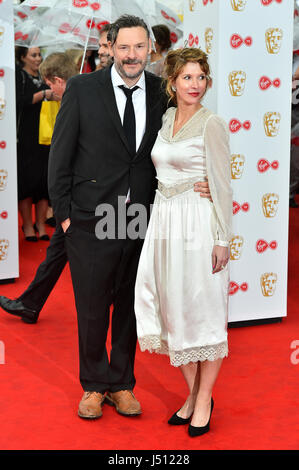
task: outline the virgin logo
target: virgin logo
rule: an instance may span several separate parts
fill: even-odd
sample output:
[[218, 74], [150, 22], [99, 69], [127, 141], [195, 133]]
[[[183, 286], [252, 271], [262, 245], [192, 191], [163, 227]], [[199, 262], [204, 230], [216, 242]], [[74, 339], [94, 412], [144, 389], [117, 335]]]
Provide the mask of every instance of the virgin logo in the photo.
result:
[[248, 283], [245, 282], [240, 285], [233, 281], [231, 281], [229, 287], [229, 295], [233, 295], [237, 293], [240, 290], [244, 292], [246, 292], [248, 289]]
[[260, 173], [264, 173], [265, 172], [270, 168], [277, 170], [279, 167], [279, 162], [276, 160], [274, 160], [271, 164], [268, 160], [264, 159], [260, 159], [257, 164], [257, 168]]
[[17, 16], [18, 16], [22, 19], [28, 18], [26, 17], [28, 16], [24, 13], [19, 11], [18, 13], [17, 11]]
[[277, 78], [272, 81], [266, 76], [262, 76], [259, 81], [259, 86], [262, 91], [266, 90], [272, 85], [277, 88], [279, 88], [281, 84], [281, 82], [279, 78]]
[[68, 23], [65, 23], [61, 24], [58, 31], [63, 34], [65, 34], [71, 31], [71, 29], [72, 29], [70, 24]]
[[241, 209], [244, 212], [248, 212], [250, 208], [250, 206], [248, 202], [246, 202], [241, 205], [238, 202], [234, 201], [233, 202], [233, 215], [237, 214]]
[[6, 142], [4, 141], [0, 141], [0, 147], [1, 149], [5, 149], [6, 147]]
[[236, 49], [240, 47], [243, 43], [244, 44], [247, 46], [251, 46], [252, 44], [252, 37], [249, 36], [244, 39], [239, 35], [237, 34], [233, 34], [230, 39], [230, 43], [231, 47]]
[[210, 1], [210, 3], [213, 3], [213, 0], [207, 0], [203, 0], [203, 5], [206, 6], [209, 2]]
[[88, 1], [86, 0], [73, 0], [73, 6], [77, 8], [83, 8], [88, 6]]
[[170, 20], [176, 24], [177, 22], [175, 18], [171, 17], [163, 10], [161, 10], [161, 14], [166, 20]]
[[282, 0], [261, 0], [261, 2], [263, 6], [267, 6], [270, 5], [273, 1], [277, 1], [275, 2], [280, 4], [281, 2], [282, 4]]
[[96, 25], [95, 21], [90, 19], [86, 22], [86, 26], [89, 28], [93, 29]]
[[8, 215], [8, 212], [6, 211], [2, 211], [0, 214], [1, 218], [6, 219], [7, 219]]
[[15, 33], [15, 40], [21, 40], [25, 41], [28, 37], [28, 34], [22, 35], [24, 34], [20, 31], [19, 31]]
[[0, 77], [4, 77], [5, 73], [3, 69], [0, 69]]
[[198, 36], [194, 37], [192, 33], [190, 33], [188, 39], [188, 43], [191, 48], [194, 44], [195, 43], [198, 47], [199, 41], [199, 40]]
[[241, 128], [245, 128], [243, 129], [248, 130], [251, 128], [251, 122], [248, 120], [243, 123], [242, 123], [237, 119], [233, 119], [229, 122], [229, 126], [230, 132], [234, 133], [238, 132]]
[[100, 32], [101, 30], [102, 29], [104, 25], [109, 24], [109, 22], [107, 21], [101, 21], [103, 22], [99, 22], [97, 25], [97, 28]]
[[256, 251], [259, 253], [263, 253], [268, 248], [275, 250], [277, 247], [278, 246], [277, 241], [272, 241], [269, 243], [266, 241], [262, 239], [261, 239], [257, 241], [256, 246]]
[[175, 32], [171, 32], [170, 36], [171, 42], [175, 44], [178, 40], [178, 37], [176, 33]]

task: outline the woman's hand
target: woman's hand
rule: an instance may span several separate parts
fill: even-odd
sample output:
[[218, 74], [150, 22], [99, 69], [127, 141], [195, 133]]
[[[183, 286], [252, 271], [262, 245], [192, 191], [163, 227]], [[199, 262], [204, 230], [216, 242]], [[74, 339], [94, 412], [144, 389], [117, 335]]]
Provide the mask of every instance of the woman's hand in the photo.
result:
[[229, 258], [229, 247], [226, 247], [215, 245], [212, 252], [212, 273], [214, 274], [224, 269], [228, 262]]

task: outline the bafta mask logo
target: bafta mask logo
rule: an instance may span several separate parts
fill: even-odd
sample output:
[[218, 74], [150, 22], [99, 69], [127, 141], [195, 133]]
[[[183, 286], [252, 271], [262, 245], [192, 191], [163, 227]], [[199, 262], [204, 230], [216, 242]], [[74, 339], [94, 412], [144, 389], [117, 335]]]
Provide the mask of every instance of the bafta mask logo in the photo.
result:
[[236, 11], [244, 11], [246, 5], [246, 1], [248, 0], [231, 0], [231, 5], [233, 10]]
[[244, 92], [246, 80], [246, 73], [243, 71], [232, 71], [229, 75], [229, 87], [231, 95], [234, 96], [239, 97], [237, 96], [242, 96]]
[[3, 81], [0, 81], [0, 120], [4, 118], [5, 112], [6, 103], [5, 98], [5, 86]]
[[230, 260], [238, 260], [241, 258], [243, 246], [244, 244], [244, 238], [241, 236], [237, 235], [232, 238], [230, 242]]
[[281, 116], [279, 112], [268, 112], [264, 114], [264, 128], [266, 136], [271, 137], [275, 137], [278, 135], [280, 126]]
[[8, 176], [8, 172], [6, 170], [2, 169], [0, 169], [0, 191], [4, 191], [6, 189]]
[[6, 260], [8, 255], [9, 241], [5, 239], [0, 239], [0, 261], [2, 261]]
[[195, 5], [196, 1], [194, 0], [189, 0], [189, 10], [191, 11], [195, 11]]
[[262, 200], [262, 205], [263, 213], [266, 218], [272, 218], [276, 216], [278, 208], [279, 200], [279, 195], [274, 193], [268, 193], [263, 195]]
[[234, 179], [240, 179], [242, 176], [244, 168], [245, 160], [245, 159], [244, 155], [238, 154], [232, 154], [231, 157], [231, 178]]
[[214, 33], [213, 35], [213, 29], [209, 27], [205, 29], [205, 46], [207, 54], [210, 54], [212, 51], [212, 45]]
[[260, 280], [261, 290], [264, 297], [270, 297], [274, 295], [276, 287], [277, 279], [277, 274], [272, 272], [268, 273], [266, 273], [262, 274]]
[[2, 46], [4, 37], [4, 34], [5, 30], [3, 26], [0, 26], [0, 46]]
[[275, 54], [279, 53], [281, 47], [283, 35], [283, 33], [282, 29], [278, 28], [268, 28], [265, 33], [265, 37], [267, 52], [270, 54]]

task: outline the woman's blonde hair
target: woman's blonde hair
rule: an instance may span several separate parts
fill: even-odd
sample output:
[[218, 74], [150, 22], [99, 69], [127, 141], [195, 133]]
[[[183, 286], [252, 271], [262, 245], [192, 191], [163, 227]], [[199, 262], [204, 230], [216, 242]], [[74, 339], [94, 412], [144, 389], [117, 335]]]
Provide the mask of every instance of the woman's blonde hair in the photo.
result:
[[165, 59], [164, 66], [164, 74], [166, 81], [166, 91], [169, 97], [175, 104], [177, 103], [176, 94], [172, 87], [173, 83], [181, 72], [184, 67], [187, 63], [198, 63], [205, 74], [207, 79], [207, 87], [211, 79], [210, 74], [210, 68], [208, 62], [208, 55], [199, 48], [182, 48], [178, 49], [169, 51]]

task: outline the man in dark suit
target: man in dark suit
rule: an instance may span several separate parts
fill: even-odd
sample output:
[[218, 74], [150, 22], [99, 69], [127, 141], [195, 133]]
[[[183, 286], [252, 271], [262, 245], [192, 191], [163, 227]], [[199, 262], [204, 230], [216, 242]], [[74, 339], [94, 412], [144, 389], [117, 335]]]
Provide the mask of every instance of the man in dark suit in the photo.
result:
[[[101, 405], [107, 392], [107, 400], [124, 416], [134, 416], [141, 413], [141, 408], [133, 393], [135, 383], [134, 366], [136, 343], [136, 327], [134, 311], [134, 287], [142, 239], [130, 239], [126, 234], [130, 216], [123, 221], [120, 214], [126, 211], [130, 204], [137, 203], [149, 210], [155, 191], [155, 171], [150, 156], [167, 104], [159, 77], [144, 72], [150, 47], [149, 32], [146, 25], [141, 19], [126, 15], [112, 24], [109, 33], [111, 52], [114, 57], [114, 66], [91, 74], [74, 77], [68, 83], [57, 118], [52, 141], [49, 166], [49, 192], [56, 219], [61, 224], [66, 236], [66, 246], [73, 283], [78, 319], [80, 370], [80, 380], [84, 393], [77, 412], [81, 418], [99, 418], [102, 414]], [[101, 217], [95, 215], [102, 204], [108, 205], [114, 209], [116, 232], [114, 237], [99, 240], [96, 235], [96, 227]], [[106, 346], [110, 307], [114, 306], [111, 337], [112, 348], [109, 361]]]

